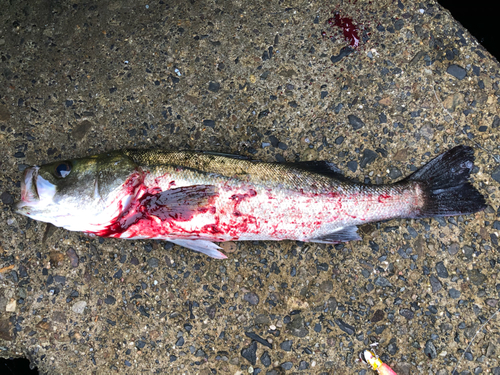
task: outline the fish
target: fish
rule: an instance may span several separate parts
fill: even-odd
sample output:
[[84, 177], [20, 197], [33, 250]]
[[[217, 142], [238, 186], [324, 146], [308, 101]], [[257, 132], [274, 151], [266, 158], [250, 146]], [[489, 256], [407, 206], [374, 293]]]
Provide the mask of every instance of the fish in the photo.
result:
[[357, 230], [359, 225], [392, 219], [415, 218], [471, 214], [486, 209], [485, 197], [468, 181], [474, 166], [474, 149], [461, 144], [441, 154], [407, 177], [395, 183], [378, 185], [359, 183], [345, 177], [334, 164], [327, 161], [288, 163], [267, 163], [238, 156], [211, 152], [150, 150], [119, 150], [77, 159], [55, 162], [25, 169], [21, 183], [21, 200], [14, 205], [16, 213], [72, 231], [78, 231], [97, 236], [127, 239], [146, 239], [165, 240], [219, 259], [227, 258], [216, 243], [228, 241], [271, 241], [291, 240], [316, 243], [333, 244], [361, 239]]

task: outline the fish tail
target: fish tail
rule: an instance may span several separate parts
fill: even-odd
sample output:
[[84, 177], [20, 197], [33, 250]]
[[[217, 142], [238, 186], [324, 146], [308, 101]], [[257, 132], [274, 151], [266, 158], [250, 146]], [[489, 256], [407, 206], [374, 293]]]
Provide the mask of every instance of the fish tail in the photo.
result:
[[413, 181], [418, 182], [423, 191], [424, 200], [424, 204], [415, 215], [415, 217], [449, 216], [465, 214], [471, 214], [482, 210], [487, 207], [484, 196], [469, 182], [470, 173], [474, 167], [474, 152], [471, 147], [460, 145], [438, 156], [425, 165], [420, 169], [405, 179], [407, 181]]

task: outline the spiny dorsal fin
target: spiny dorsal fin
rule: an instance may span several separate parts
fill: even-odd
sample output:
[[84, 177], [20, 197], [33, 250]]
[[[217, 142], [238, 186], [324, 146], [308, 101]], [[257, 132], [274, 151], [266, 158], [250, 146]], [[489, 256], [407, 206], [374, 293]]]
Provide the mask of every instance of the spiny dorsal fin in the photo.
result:
[[336, 167], [333, 163], [326, 161], [303, 161], [305, 162], [289, 163], [285, 163], [291, 167], [318, 174], [328, 177], [343, 181], [348, 180], [342, 173], [339, 168]]

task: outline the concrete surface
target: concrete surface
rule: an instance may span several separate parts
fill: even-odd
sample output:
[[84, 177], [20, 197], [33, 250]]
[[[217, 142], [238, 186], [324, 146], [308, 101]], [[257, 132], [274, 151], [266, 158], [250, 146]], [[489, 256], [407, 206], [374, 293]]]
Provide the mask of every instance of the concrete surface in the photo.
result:
[[[28, 358], [45, 374], [163, 373], [182, 374], [270, 374], [297, 373], [324, 374], [371, 374], [367, 366], [357, 360], [359, 352], [378, 342], [377, 353], [400, 374], [451, 374], [456, 365], [458, 374], [500, 373], [498, 315], [481, 327], [499, 307], [498, 185], [500, 178], [498, 63], [443, 9], [432, 1], [253, 1], [82, 1], [11, 2], [0, 12], [0, 197], [0, 356]], [[227, 261], [217, 261], [168, 243], [89, 238], [59, 229], [49, 231], [42, 243], [46, 225], [12, 213], [12, 202], [19, 199], [21, 171], [28, 165], [81, 156], [124, 147], [209, 150], [241, 154], [269, 161], [330, 160], [348, 176], [377, 183], [395, 181], [456, 143], [475, 147], [477, 166], [472, 180], [487, 198], [489, 209], [475, 215], [445, 219], [399, 220], [362, 227], [363, 240], [333, 247], [290, 242], [226, 244]], [[357, 48], [344, 49], [351, 42], [342, 35], [352, 18], [361, 40]], [[339, 10], [340, 27], [326, 23]]]

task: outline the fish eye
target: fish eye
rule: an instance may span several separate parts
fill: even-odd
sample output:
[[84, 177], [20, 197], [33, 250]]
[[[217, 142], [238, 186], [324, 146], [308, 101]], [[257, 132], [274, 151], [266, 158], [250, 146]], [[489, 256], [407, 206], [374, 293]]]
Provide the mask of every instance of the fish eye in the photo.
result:
[[60, 162], [55, 168], [54, 173], [57, 178], [64, 178], [69, 175], [70, 171], [71, 173], [72, 166], [70, 162]]

